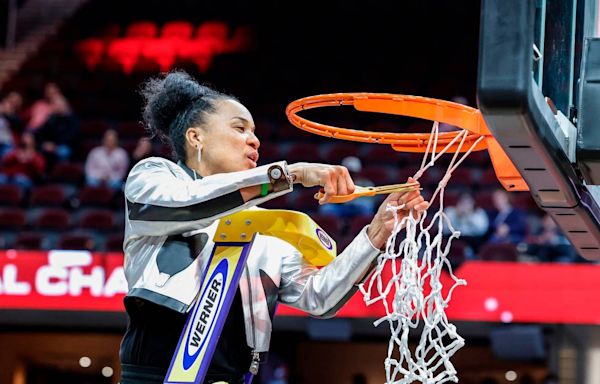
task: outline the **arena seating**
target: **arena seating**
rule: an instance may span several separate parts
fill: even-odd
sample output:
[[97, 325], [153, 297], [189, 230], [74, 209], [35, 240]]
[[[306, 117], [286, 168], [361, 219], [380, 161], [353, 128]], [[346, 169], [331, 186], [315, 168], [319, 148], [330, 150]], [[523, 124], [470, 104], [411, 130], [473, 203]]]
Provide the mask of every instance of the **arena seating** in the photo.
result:
[[[402, 183], [415, 172], [422, 159], [420, 154], [399, 153], [384, 145], [344, 142], [320, 137], [292, 127], [283, 114], [285, 100], [254, 100], [256, 95], [243, 93], [245, 89], [253, 89], [254, 79], [243, 74], [251, 70], [255, 33], [250, 25], [226, 20], [170, 19], [131, 16], [118, 22], [101, 22], [91, 11], [87, 17], [78, 17], [28, 61], [7, 86], [28, 96], [36, 94], [46, 80], [56, 80], [63, 88], [80, 120], [80, 140], [70, 161], [56, 164], [43, 181], [26, 193], [16, 186], [0, 184], [0, 227], [7, 229], [3, 235], [1, 247], [81, 248], [103, 251], [121, 250], [123, 240], [124, 202], [123, 194], [104, 187], [85, 186], [84, 163], [86, 154], [100, 143], [103, 133], [110, 128], [116, 129], [120, 137], [120, 144], [131, 154], [137, 142], [146, 132], [140, 121], [141, 98], [137, 92], [141, 83], [149, 77], [172, 68], [186, 69], [199, 80], [221, 85], [249, 105], [257, 124], [257, 134], [261, 140], [260, 159], [261, 164], [279, 160], [339, 163], [346, 156], [358, 156], [363, 162], [362, 176], [377, 184]], [[445, 194], [446, 205], [454, 204], [462, 191], [472, 191], [478, 205], [491, 210], [490, 191], [499, 186], [489, 162], [489, 157], [484, 151], [473, 153], [456, 172]], [[370, 221], [371, 217], [359, 217], [345, 222], [330, 216], [319, 215], [313, 189], [296, 188], [293, 193], [265, 204], [266, 208], [297, 209], [314, 215], [315, 220], [337, 239], [340, 247], [346, 245], [359, 230]], [[381, 131], [398, 130], [397, 122], [355, 122], [351, 119], [339, 120], [339, 125]], [[539, 212], [530, 195], [525, 193], [515, 197], [515, 205], [535, 215]], [[435, 187], [441, 177], [441, 166], [425, 175], [420, 181], [428, 189]], [[402, 129], [427, 131], [428, 126], [422, 122], [410, 122]], [[154, 139], [155, 151], [158, 155], [169, 156], [171, 150]], [[458, 243], [452, 253], [454, 260], [460, 260], [461, 247]], [[323, 79], [315, 79], [315, 86], [328, 85]], [[272, 84], [273, 89], [285, 88], [287, 84]]]

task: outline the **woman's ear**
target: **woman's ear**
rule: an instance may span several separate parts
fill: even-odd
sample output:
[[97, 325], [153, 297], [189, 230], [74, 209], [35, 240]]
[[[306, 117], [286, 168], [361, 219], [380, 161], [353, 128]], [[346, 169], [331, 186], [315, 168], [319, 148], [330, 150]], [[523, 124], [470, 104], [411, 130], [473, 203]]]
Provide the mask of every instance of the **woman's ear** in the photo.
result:
[[194, 148], [202, 148], [203, 144], [203, 141], [202, 132], [199, 128], [191, 127], [186, 130], [185, 135], [187, 142]]

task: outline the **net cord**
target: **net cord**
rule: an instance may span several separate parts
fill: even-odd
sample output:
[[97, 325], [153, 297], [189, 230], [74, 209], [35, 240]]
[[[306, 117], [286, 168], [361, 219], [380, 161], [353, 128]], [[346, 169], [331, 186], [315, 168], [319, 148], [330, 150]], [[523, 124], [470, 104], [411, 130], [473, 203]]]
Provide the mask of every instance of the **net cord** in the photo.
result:
[[[384, 363], [387, 384], [407, 384], [411, 383], [438, 384], [458, 381], [457, 372], [449, 359], [464, 345], [464, 340], [457, 332], [455, 326], [448, 321], [445, 311], [457, 286], [466, 285], [466, 281], [456, 276], [447, 257], [453, 240], [460, 236], [460, 232], [455, 229], [443, 210], [445, 188], [453, 173], [484, 137], [480, 137], [458, 158], [469, 132], [463, 130], [441, 150], [437, 151], [438, 143], [439, 123], [435, 121], [420, 168], [413, 177], [416, 181], [444, 154], [459, 140], [456, 150], [445, 173], [430, 199], [430, 203], [439, 197], [439, 207], [428, 224], [426, 224], [427, 210], [418, 217], [412, 209], [400, 220], [398, 213], [405, 205], [395, 206], [389, 205], [385, 208], [393, 213], [394, 227], [387, 241], [385, 251], [378, 257], [376, 269], [359, 288], [367, 306], [381, 301], [386, 315], [373, 322], [376, 327], [387, 320], [391, 333], [388, 345], [388, 355]], [[441, 275], [445, 266], [454, 283], [445, 298], [442, 291]], [[410, 330], [416, 332], [422, 319], [423, 324], [418, 343], [413, 353], [409, 347]], [[442, 239], [444, 226], [448, 227], [450, 235], [444, 246]], [[383, 272], [387, 265], [392, 275], [387, 282], [383, 279]], [[428, 281], [430, 293], [425, 296], [424, 289]], [[402, 234], [402, 240], [396, 245]]]

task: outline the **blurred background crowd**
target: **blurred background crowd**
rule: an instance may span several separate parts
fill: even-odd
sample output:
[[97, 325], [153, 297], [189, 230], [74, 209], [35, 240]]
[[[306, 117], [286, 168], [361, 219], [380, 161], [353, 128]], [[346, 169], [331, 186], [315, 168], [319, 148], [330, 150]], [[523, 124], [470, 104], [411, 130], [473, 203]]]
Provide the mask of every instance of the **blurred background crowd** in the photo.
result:
[[[146, 136], [144, 129], [138, 121], [107, 118], [89, 118], [69, 100], [80, 95], [67, 96], [57, 81], [47, 81], [33, 98], [22, 89], [8, 88], [0, 102], [0, 200], [6, 207], [0, 211], [0, 220], [7, 232], [1, 245], [6, 248], [32, 248], [51, 249], [59, 246], [67, 249], [118, 250], [124, 212], [122, 189], [128, 170], [138, 161], [149, 156], [170, 156], [170, 149], [157, 140]], [[474, 259], [583, 262], [549, 216], [541, 213], [528, 193], [509, 193], [500, 188], [486, 153], [475, 153], [453, 176], [444, 197], [445, 210], [455, 230], [462, 232], [451, 251], [450, 258], [457, 265], [466, 259]], [[395, 153], [386, 147], [312, 138], [288, 124], [277, 123], [282, 111], [277, 111], [272, 115], [256, 113], [258, 134], [262, 141], [260, 150], [262, 163], [282, 159], [292, 162], [313, 160], [346, 166], [354, 177], [357, 185], [369, 186], [403, 182], [417, 170], [421, 161], [420, 155]], [[342, 246], [351, 240], [359, 228], [369, 222], [382, 198], [364, 197], [346, 204], [318, 206], [312, 197], [313, 190], [300, 190], [266, 206], [277, 208], [292, 205], [311, 214]], [[427, 173], [422, 181], [426, 194], [434, 189], [445, 169], [443, 160], [436, 169]], [[75, 233], [63, 234], [63, 238], [53, 236], [53, 231], [61, 231], [66, 228], [76, 229]], [[68, 219], [52, 222], [47, 216], [56, 217], [62, 214]], [[412, 129], [389, 124], [386, 129]], [[25, 217], [15, 220], [20, 211]]]

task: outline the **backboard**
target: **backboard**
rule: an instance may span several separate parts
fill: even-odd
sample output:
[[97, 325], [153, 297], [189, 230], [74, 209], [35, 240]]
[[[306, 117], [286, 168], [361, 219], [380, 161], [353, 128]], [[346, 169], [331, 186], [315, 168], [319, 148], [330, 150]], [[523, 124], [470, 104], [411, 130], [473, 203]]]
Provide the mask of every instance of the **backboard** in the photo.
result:
[[594, 39], [598, 34], [598, 0], [482, 0], [477, 94], [478, 104], [490, 129], [525, 180], [536, 203], [554, 218], [581, 256], [591, 260], [600, 260], [600, 196], [593, 185], [600, 184], [600, 88], [600, 39]]

